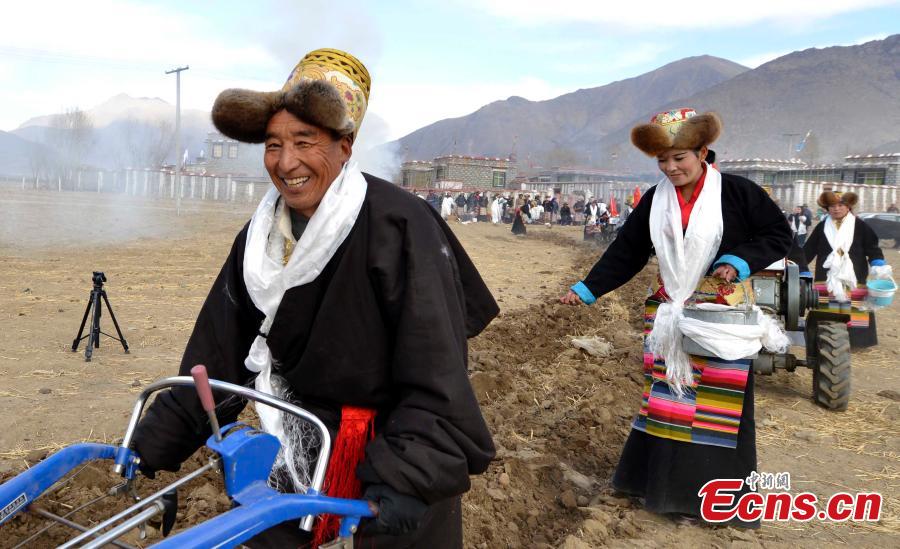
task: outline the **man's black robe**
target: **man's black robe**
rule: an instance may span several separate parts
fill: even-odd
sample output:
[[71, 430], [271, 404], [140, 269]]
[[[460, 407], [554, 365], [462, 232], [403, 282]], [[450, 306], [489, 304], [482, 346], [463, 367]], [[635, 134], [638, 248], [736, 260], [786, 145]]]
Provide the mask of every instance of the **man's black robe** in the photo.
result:
[[[313, 282], [286, 291], [267, 337], [276, 371], [287, 379], [299, 404], [320, 416], [332, 431], [337, 429], [343, 404], [376, 409], [376, 437], [366, 447], [366, 459], [359, 469], [363, 484], [385, 483], [400, 492], [417, 497], [432, 506], [418, 532], [408, 537], [378, 540], [377, 546], [458, 547], [462, 544], [458, 496], [470, 488], [469, 475], [482, 473], [494, 455], [494, 446], [467, 375], [467, 338], [479, 334], [498, 313], [498, 306], [460, 243], [428, 203], [385, 181], [366, 175], [368, 190], [355, 226], [323, 271]], [[192, 365], [205, 364], [211, 378], [251, 386], [254, 375], [243, 363], [264, 315], [254, 306], [243, 282], [242, 266], [248, 226], [235, 239], [233, 247], [200, 312], [182, 360], [179, 375], [188, 375]], [[176, 388], [158, 395], [138, 427], [134, 446], [149, 469], [175, 470], [211, 435], [209, 424], [192, 388]], [[245, 402], [218, 397], [220, 424], [235, 421]]]

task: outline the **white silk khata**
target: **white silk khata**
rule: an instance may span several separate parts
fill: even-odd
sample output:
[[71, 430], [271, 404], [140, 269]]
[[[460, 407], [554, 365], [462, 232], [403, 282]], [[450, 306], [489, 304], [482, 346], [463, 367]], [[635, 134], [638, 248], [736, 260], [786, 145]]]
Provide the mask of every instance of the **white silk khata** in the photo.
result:
[[[245, 360], [245, 367], [258, 374], [254, 383], [257, 390], [282, 398], [288, 397], [289, 389], [285, 380], [272, 372], [272, 357], [266, 338], [284, 294], [288, 289], [306, 284], [316, 279], [348, 235], [355, 224], [366, 195], [367, 183], [356, 162], [351, 160], [346, 163], [325, 194], [290, 256], [288, 263], [284, 264], [284, 239], [277, 227], [276, 211], [287, 216], [286, 208], [278, 209], [279, 191], [273, 186], [263, 197], [249, 225], [243, 262], [243, 278], [250, 297], [255, 306], [266, 316]], [[276, 464], [284, 467], [289, 475], [296, 491], [304, 491], [309, 485], [309, 469], [299, 444], [301, 426], [296, 423], [296, 419], [266, 405], [256, 405], [262, 428], [279, 439], [283, 449]]]
[[849, 252], [854, 238], [856, 217], [848, 211], [839, 227], [830, 216], [825, 221], [824, 234], [832, 250], [824, 262], [823, 267], [828, 270], [826, 280], [828, 290], [838, 302], [850, 301], [846, 290], [856, 288], [857, 280]]

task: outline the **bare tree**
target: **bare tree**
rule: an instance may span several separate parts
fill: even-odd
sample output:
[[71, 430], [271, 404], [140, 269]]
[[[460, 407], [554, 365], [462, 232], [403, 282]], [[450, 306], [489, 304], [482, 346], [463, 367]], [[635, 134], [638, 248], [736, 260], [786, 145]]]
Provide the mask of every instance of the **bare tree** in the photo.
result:
[[58, 173], [56, 175], [63, 177], [68, 181], [72, 179], [76, 170], [85, 164], [88, 153], [93, 145], [94, 127], [89, 115], [78, 108], [74, 107], [52, 117], [50, 123], [49, 143], [56, 149], [59, 159]]
[[47, 178], [52, 168], [49, 154], [47, 150], [44, 146], [36, 144], [29, 149], [28, 157], [29, 167], [33, 181], [37, 182], [39, 178]]
[[150, 166], [156, 168], [163, 166], [169, 153], [173, 149], [175, 142], [175, 133], [173, 123], [169, 120], [158, 120], [153, 127], [153, 138], [150, 143], [148, 154]]
[[157, 168], [163, 165], [174, 144], [174, 131], [172, 123], [167, 120], [159, 120], [153, 123], [146, 123], [133, 118], [129, 118], [121, 122], [117, 123], [119, 136], [118, 142], [120, 151], [115, 155], [115, 162], [118, 168], [126, 167], [137, 168]]

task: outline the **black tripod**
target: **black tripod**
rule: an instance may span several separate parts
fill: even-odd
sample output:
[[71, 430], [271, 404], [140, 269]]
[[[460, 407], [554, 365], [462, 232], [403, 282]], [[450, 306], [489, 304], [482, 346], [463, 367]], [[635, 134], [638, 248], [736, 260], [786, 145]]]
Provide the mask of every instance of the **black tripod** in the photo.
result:
[[[78, 333], [72, 344], [72, 352], [76, 351], [78, 345], [82, 339], [89, 338], [85, 350], [85, 362], [91, 361], [93, 348], [99, 348], [99, 341], [101, 333], [120, 342], [126, 354], [129, 353], [128, 346], [114, 315], [105, 290], [103, 288], [103, 283], [107, 280], [103, 272], [94, 271], [92, 276], [93, 286], [85, 312]], [[118, 334], [118, 338], [105, 333], [100, 330], [101, 305], [101, 296], [105, 303]], [[88, 316], [93, 306], [92, 324], [88, 335], [82, 336]]]

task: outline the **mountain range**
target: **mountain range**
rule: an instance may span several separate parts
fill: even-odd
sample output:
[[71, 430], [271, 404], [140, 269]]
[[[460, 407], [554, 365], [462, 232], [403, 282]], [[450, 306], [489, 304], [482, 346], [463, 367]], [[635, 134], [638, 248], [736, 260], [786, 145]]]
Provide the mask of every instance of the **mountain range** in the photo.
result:
[[[144, 167], [175, 162], [174, 129], [175, 107], [159, 98], [133, 97], [126, 94], [119, 94], [84, 112], [93, 126], [80, 163], [106, 169], [117, 169], [127, 167]], [[60, 148], [70, 130], [60, 129], [59, 119], [64, 113], [29, 118], [12, 132], [4, 132], [0, 139], [0, 173], [12, 175], [32, 175], [36, 157], [45, 162], [64, 155]], [[207, 133], [214, 130], [208, 111], [194, 109], [181, 109], [182, 147], [193, 157], [206, 147]]]
[[[834, 162], [849, 154], [881, 152], [896, 146], [900, 130], [900, 34], [855, 46], [813, 48], [788, 54], [751, 70], [724, 59], [708, 56], [685, 58], [642, 75], [595, 88], [584, 89], [544, 101], [530, 101], [519, 97], [493, 102], [468, 115], [439, 121], [401, 137], [394, 145], [405, 153], [405, 159], [427, 160], [445, 154], [504, 156], [514, 152], [523, 168], [534, 166], [582, 165], [636, 171], [651, 171], [655, 166], [630, 144], [630, 128], [661, 111], [685, 106], [718, 112], [725, 123], [722, 137], [715, 145], [720, 158], [785, 158], [797, 155], [811, 162]], [[798, 153], [795, 147], [807, 133], [806, 147]]]
[[[380, 147], [386, 159], [425, 160], [447, 154], [504, 157], [515, 153], [521, 170], [539, 166], [579, 166], [641, 172], [653, 171], [656, 166], [629, 143], [630, 128], [660, 111], [686, 106], [718, 112], [724, 121], [723, 135], [713, 147], [721, 158], [785, 158], [797, 156], [814, 163], [835, 162], [849, 154], [900, 152], [900, 34], [888, 38], [859, 45], [797, 51], [751, 69], [722, 58], [707, 55], [682, 59], [641, 75], [601, 86], [577, 90], [546, 101], [531, 101], [517, 96], [487, 104], [469, 115], [437, 121]], [[85, 112], [94, 124], [90, 144], [81, 162], [102, 168], [142, 167], [174, 162], [175, 153], [171, 143], [175, 107], [158, 98], [134, 98], [122, 93]], [[59, 149], [67, 131], [58, 129], [58, 114], [31, 118], [11, 132], [0, 132], [0, 175], [31, 175], [36, 160], [66, 155]], [[183, 146], [194, 156], [203, 148], [207, 133], [213, 130], [208, 111], [186, 109], [182, 111]], [[795, 146], [806, 136], [804, 148], [798, 152]]]

